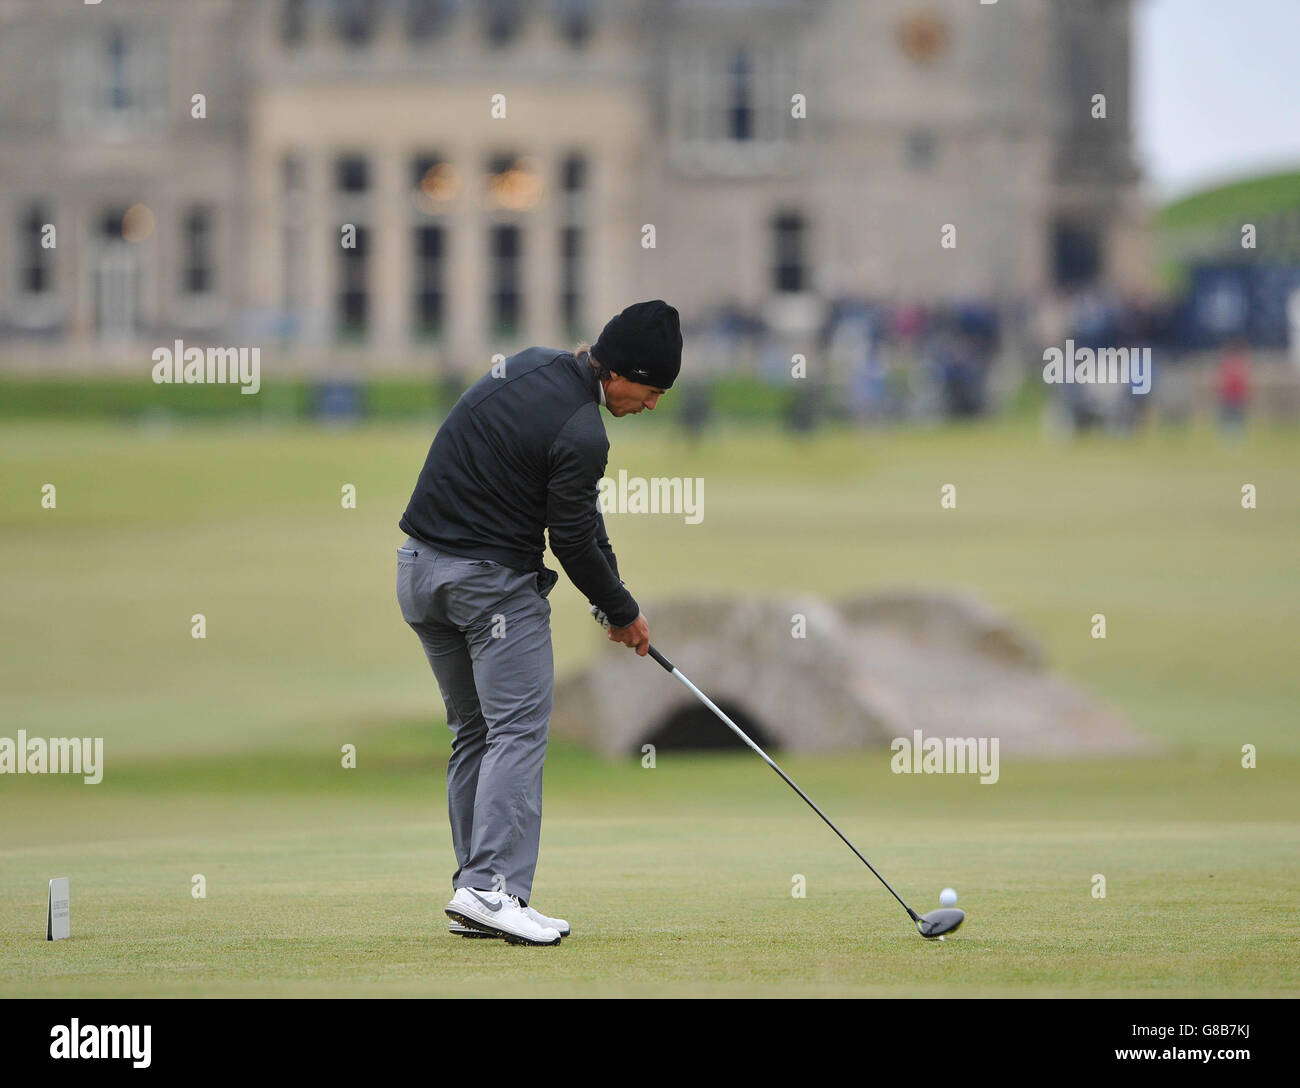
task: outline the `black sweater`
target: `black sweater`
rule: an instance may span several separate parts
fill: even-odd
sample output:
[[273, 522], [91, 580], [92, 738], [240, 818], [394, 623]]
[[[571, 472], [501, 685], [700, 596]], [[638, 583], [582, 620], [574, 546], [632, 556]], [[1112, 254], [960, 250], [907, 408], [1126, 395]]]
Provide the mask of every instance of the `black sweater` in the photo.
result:
[[516, 354], [474, 384], [461, 396], [436, 434], [399, 528], [409, 535], [455, 555], [492, 560], [522, 572], [543, 570], [544, 530], [549, 529], [549, 546], [574, 585], [618, 627], [632, 623], [640, 609], [622, 583], [597, 502], [598, 484], [606, 469], [609, 445], [599, 411], [599, 390], [595, 371], [578, 363], [572, 353], [534, 346]]

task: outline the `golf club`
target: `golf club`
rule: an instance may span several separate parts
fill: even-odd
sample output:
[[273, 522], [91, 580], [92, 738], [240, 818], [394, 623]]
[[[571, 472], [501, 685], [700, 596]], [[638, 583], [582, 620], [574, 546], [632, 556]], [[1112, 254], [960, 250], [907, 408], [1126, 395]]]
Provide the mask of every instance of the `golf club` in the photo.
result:
[[964, 922], [965, 912], [956, 908], [941, 908], [920, 916], [911, 908], [875, 868], [871, 863], [796, 783], [716, 705], [677, 668], [651, 645], [648, 652], [658, 664], [675, 677], [790, 786], [839, 837], [880, 881], [903, 907], [916, 925], [920, 934], [927, 939], [943, 939], [943, 935], [956, 930]]

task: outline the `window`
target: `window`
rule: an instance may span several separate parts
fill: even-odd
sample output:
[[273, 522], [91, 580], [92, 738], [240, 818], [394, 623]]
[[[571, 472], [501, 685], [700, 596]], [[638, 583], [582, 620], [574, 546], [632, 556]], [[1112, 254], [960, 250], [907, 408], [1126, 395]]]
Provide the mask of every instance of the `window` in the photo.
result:
[[[304, 240], [305, 236], [303, 200], [304, 184], [303, 162], [298, 155], [289, 152], [281, 160], [282, 238], [282, 268], [281, 301], [287, 322], [293, 321], [292, 315], [300, 308], [304, 295]], [[286, 323], [286, 329], [292, 328]]]
[[453, 168], [437, 154], [427, 153], [412, 157], [410, 174], [412, 201], [416, 213], [412, 230], [412, 321], [415, 335], [420, 338], [436, 338], [442, 334], [445, 320], [446, 230], [444, 223], [437, 218], [455, 192], [456, 186]]
[[19, 256], [20, 264], [18, 281], [20, 293], [30, 296], [40, 296], [53, 291], [53, 251], [43, 247], [44, 226], [52, 220], [48, 207], [38, 203], [29, 206], [19, 218]]
[[578, 48], [586, 44], [592, 34], [592, 9], [591, 0], [554, 0], [561, 35], [570, 46]]
[[408, 36], [413, 40], [422, 41], [445, 34], [448, 30], [453, 19], [461, 5], [461, 0], [406, 0], [406, 27]]
[[367, 192], [369, 186], [369, 173], [367, 160], [361, 155], [346, 155], [336, 159], [336, 187], [341, 193], [354, 194]]
[[182, 286], [183, 293], [189, 295], [203, 295], [213, 291], [212, 212], [208, 207], [195, 206], [186, 213], [183, 224], [183, 253]]
[[665, 85], [668, 150], [674, 166], [689, 173], [739, 177], [788, 172], [798, 167], [797, 146], [807, 129], [803, 121], [792, 115], [791, 95], [809, 84], [793, 42], [779, 37], [740, 42], [714, 42], [700, 35], [675, 42], [669, 48]]
[[514, 212], [524, 212], [535, 208], [543, 198], [546, 186], [537, 166], [537, 161], [529, 156], [494, 155], [490, 160], [482, 180], [485, 207]]
[[420, 225], [414, 229], [414, 318], [417, 334], [424, 336], [438, 335], [441, 331], [444, 318], [445, 295], [444, 288], [445, 266], [445, 231], [441, 225]]
[[419, 190], [425, 185], [427, 181], [431, 181], [442, 161], [440, 156], [432, 154], [416, 155], [412, 160], [411, 183], [413, 189]]
[[101, 213], [99, 225], [101, 238], [107, 241], [123, 240], [123, 223], [128, 209], [124, 206], [113, 206], [104, 209]]
[[411, 159], [411, 200], [417, 210], [427, 215], [432, 215], [448, 210], [460, 191], [459, 175], [451, 163], [444, 160], [439, 156], [426, 154]]
[[369, 297], [368, 284], [370, 237], [368, 226], [370, 211], [368, 198], [371, 182], [368, 159], [361, 154], [343, 154], [334, 163], [335, 187], [338, 196], [335, 212], [339, 226], [350, 223], [355, 229], [355, 245], [351, 248], [342, 245], [345, 237], [340, 230], [335, 236], [340, 246], [339, 291], [336, 312], [336, 328], [341, 339], [362, 339], [368, 330], [369, 316]]
[[167, 84], [168, 43], [164, 29], [157, 20], [140, 20], [133, 22], [111, 22], [92, 34], [68, 41], [69, 61], [66, 72], [67, 92], [63, 105], [70, 134], [84, 134], [95, 140], [114, 140], [152, 130], [165, 129], [169, 115]]
[[281, 174], [283, 194], [287, 199], [299, 194], [303, 188], [303, 168], [301, 159], [295, 154], [286, 154], [283, 158], [281, 164]]
[[581, 269], [582, 265], [584, 234], [582, 228], [574, 226], [561, 227], [561, 312], [565, 328], [571, 333], [581, 327], [582, 318]]
[[753, 123], [754, 123], [751, 86], [752, 76], [751, 61], [748, 53], [742, 50], [735, 53], [730, 64], [728, 127], [728, 135], [731, 140], [741, 142], [748, 141], [754, 138]]
[[512, 336], [517, 330], [522, 316], [522, 300], [520, 290], [522, 231], [517, 225], [502, 224], [491, 227], [489, 233], [489, 251], [491, 280], [489, 310], [495, 333]]
[[376, 28], [380, 6], [378, 0], [332, 0], [334, 23], [337, 34], [348, 45], [355, 48], [363, 47], [373, 39]]
[[782, 212], [775, 216], [772, 223], [774, 258], [773, 289], [779, 293], [792, 293], [804, 291], [806, 285], [805, 224], [803, 217], [798, 212]]
[[586, 244], [586, 227], [584, 197], [587, 186], [588, 163], [584, 155], [572, 154], [565, 157], [560, 164], [560, 211], [562, 223], [559, 236], [560, 254], [560, 309], [565, 329], [571, 337], [579, 335], [584, 316], [583, 303], [584, 264]]
[[495, 47], [502, 47], [508, 44], [520, 34], [522, 18], [522, 6], [519, 0], [482, 0], [485, 24], [484, 31], [489, 43]]
[[369, 241], [369, 230], [362, 226], [356, 226], [355, 248], [340, 248], [339, 289], [337, 308], [337, 331], [340, 338], [345, 339], [363, 338], [368, 329], [369, 313], [368, 273]]
[[587, 181], [587, 161], [582, 155], [569, 155], [563, 161], [561, 167], [561, 189], [566, 196], [575, 195], [585, 189]]
[[125, 33], [120, 28], [109, 31], [106, 43], [107, 103], [109, 109], [113, 111], [128, 111], [133, 108], [134, 96], [130, 81], [129, 62], [129, 47]]
[[138, 251], [124, 239], [123, 225], [128, 209], [121, 205], [104, 207], [98, 220], [99, 245], [95, 247], [94, 270], [94, 289], [97, 332], [102, 341], [118, 341], [128, 339], [136, 333], [139, 291]]
[[280, 43], [287, 47], [294, 47], [302, 44], [306, 37], [308, 0], [282, 0], [280, 15]]
[[1090, 224], [1063, 217], [1054, 222], [1052, 240], [1052, 260], [1054, 280], [1058, 287], [1077, 287], [1088, 284], [1097, 278], [1103, 265], [1099, 232]]
[[907, 167], [911, 170], [921, 172], [930, 170], [934, 164], [937, 152], [937, 140], [933, 132], [925, 130], [912, 130], [907, 134], [905, 146], [905, 159]]

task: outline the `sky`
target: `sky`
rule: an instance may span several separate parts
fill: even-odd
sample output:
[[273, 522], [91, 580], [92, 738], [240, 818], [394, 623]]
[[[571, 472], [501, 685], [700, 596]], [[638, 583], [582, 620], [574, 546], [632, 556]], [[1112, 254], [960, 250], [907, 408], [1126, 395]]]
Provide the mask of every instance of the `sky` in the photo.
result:
[[1227, 181], [1287, 168], [1300, 169], [1300, 0], [1135, 0], [1134, 85], [1137, 153], [1150, 194], [1161, 202]]

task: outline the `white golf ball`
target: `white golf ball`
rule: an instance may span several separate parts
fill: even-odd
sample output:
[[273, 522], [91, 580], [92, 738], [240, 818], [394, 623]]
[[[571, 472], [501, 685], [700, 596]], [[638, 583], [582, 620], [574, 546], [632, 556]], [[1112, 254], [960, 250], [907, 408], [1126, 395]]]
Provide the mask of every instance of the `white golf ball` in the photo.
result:
[[949, 908], [954, 907], [957, 902], [957, 894], [955, 890], [951, 888], [945, 888], [940, 892], [939, 900], [942, 907]]

